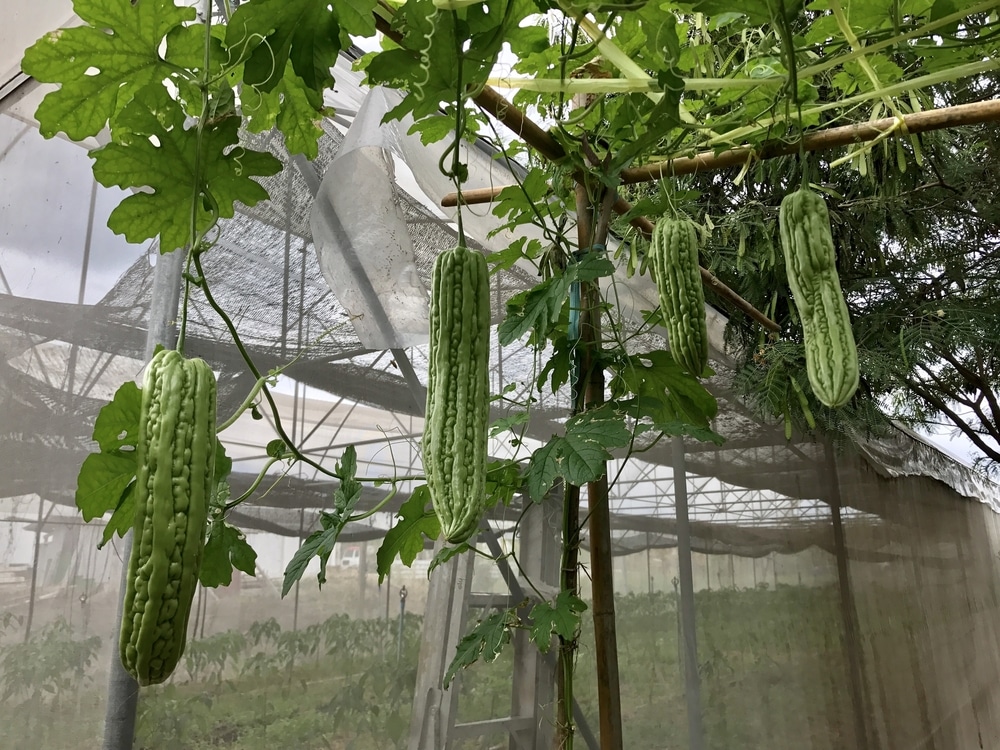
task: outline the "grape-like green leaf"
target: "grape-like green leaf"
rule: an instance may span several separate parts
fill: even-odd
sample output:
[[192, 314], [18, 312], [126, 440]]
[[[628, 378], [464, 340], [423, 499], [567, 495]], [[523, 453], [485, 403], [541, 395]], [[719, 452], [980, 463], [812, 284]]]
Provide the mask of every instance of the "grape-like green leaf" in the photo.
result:
[[78, 476], [75, 501], [86, 522], [103, 517], [107, 512], [116, 510], [128, 486], [135, 478], [137, 466], [134, 452], [115, 451], [104, 453], [94, 453], [87, 456], [82, 465]]
[[624, 416], [615, 411], [613, 405], [607, 404], [598, 408], [584, 412], [571, 418], [566, 424], [566, 432], [559, 452], [561, 474], [570, 484], [581, 485], [597, 479], [605, 473], [605, 461], [612, 459], [610, 450], [628, 445], [633, 435], [624, 422]]
[[474, 663], [481, 658], [486, 663], [491, 663], [497, 658], [506, 644], [510, 641], [512, 628], [517, 622], [516, 610], [510, 609], [494, 613], [478, 623], [474, 629], [464, 636], [456, 648], [456, 653], [445, 674], [443, 684], [446, 689], [458, 671]]
[[566, 435], [554, 436], [531, 456], [525, 476], [529, 495], [535, 502], [540, 502], [557, 476], [562, 476], [569, 484], [582, 485], [600, 478], [606, 471], [605, 462], [612, 457], [610, 450], [628, 445], [633, 435], [625, 423], [625, 417], [616, 411], [610, 403], [577, 415], [566, 422]]
[[[108, 224], [112, 230], [125, 236], [128, 241], [138, 243], [160, 235], [160, 252], [168, 252], [185, 245], [190, 240], [192, 191], [194, 185], [198, 145], [196, 129], [185, 129], [185, 116], [180, 104], [172, 99], [161, 85], [153, 84], [139, 91], [116, 119], [116, 140], [93, 152], [95, 177], [104, 186], [143, 187], [152, 190], [131, 195], [112, 211]], [[227, 117], [204, 126], [198, 189], [210, 197], [220, 217], [229, 218], [234, 215], [234, 203], [238, 200], [249, 206], [268, 198], [266, 190], [251, 178], [278, 173], [282, 164], [272, 155], [249, 150], [239, 146], [239, 117]], [[205, 230], [210, 224], [212, 216], [202, 200], [197, 207], [198, 228]]]
[[559, 453], [562, 440], [562, 436], [553, 436], [548, 442], [532, 454], [525, 476], [526, 484], [530, 498], [536, 502], [540, 503], [560, 472]]
[[248, 129], [252, 132], [262, 132], [268, 130], [276, 125], [283, 134], [288, 151], [293, 154], [303, 154], [309, 159], [315, 159], [318, 154], [318, 140], [322, 133], [321, 123], [324, 110], [322, 95], [306, 86], [302, 79], [297, 76], [289, 62], [282, 79], [271, 91], [265, 91], [249, 86], [244, 87], [241, 99], [243, 115], [248, 118]]
[[232, 574], [234, 567], [251, 576], [255, 575], [257, 553], [247, 542], [245, 536], [240, 530], [218, 518], [212, 525], [204, 551], [199, 576], [201, 584], [207, 587], [228, 586], [232, 581]]
[[323, 0], [250, 0], [240, 5], [227, 26], [226, 45], [237, 60], [244, 60], [244, 82], [265, 91], [272, 91], [284, 77], [286, 62], [290, 61], [296, 74], [304, 80], [306, 86], [318, 92], [333, 85], [334, 80], [331, 72], [341, 48], [340, 26], [332, 4]]
[[573, 640], [580, 626], [580, 613], [587, 609], [587, 605], [571, 591], [561, 590], [554, 603], [540, 602], [532, 608], [530, 615], [532, 622], [530, 638], [537, 646], [542, 653], [546, 653], [549, 649], [553, 632], [567, 641]]
[[95, 423], [93, 438], [98, 444], [102, 452], [112, 452], [127, 446], [135, 447], [137, 444], [141, 405], [141, 391], [134, 381], [128, 381], [118, 388], [111, 402], [102, 407]]
[[36, 113], [42, 135], [50, 138], [60, 131], [77, 141], [94, 135], [144, 87], [151, 84], [162, 87], [162, 81], [175, 73], [159, 56], [158, 47], [169, 32], [195, 17], [195, 8], [178, 6], [171, 0], [74, 0], [74, 12], [88, 25], [49, 32], [26, 51], [22, 66], [23, 71], [42, 82], [61, 84], [60, 88], [46, 95]]
[[377, 568], [380, 584], [390, 571], [392, 563], [398, 556], [404, 565], [410, 566], [424, 546], [424, 536], [434, 541], [440, 534], [440, 523], [433, 510], [428, 508], [430, 500], [430, 494], [426, 485], [421, 485], [413, 491], [410, 497], [400, 508], [399, 519], [394, 527], [388, 531], [377, 553]]
[[512, 297], [507, 303], [507, 315], [498, 328], [497, 335], [501, 345], [506, 346], [518, 340], [529, 331], [534, 331], [536, 341], [543, 341], [551, 328], [555, 323], [566, 300], [572, 281], [568, 274], [560, 274]]
[[[707, 428], [717, 412], [717, 401], [696, 378], [684, 372], [667, 351], [658, 350], [651, 352], [624, 357], [610, 363], [615, 375], [610, 384], [612, 394], [623, 401], [633, 418], [649, 417], [654, 423], [666, 424], [679, 421], [687, 421], [694, 427]], [[627, 394], [634, 394], [635, 400], [626, 399]]]

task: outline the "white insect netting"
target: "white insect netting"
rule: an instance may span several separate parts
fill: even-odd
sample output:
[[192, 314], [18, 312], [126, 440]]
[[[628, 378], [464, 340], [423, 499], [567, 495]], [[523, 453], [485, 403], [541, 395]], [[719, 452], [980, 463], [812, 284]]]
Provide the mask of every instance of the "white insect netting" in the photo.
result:
[[[997, 487], [907, 432], [831, 455], [823, 445], [761, 422], [732, 395], [725, 356], [716, 348], [710, 385], [721, 406], [714, 428], [728, 440], [720, 448], [688, 441], [684, 455], [689, 521], [677, 521], [675, 476], [681, 470], [668, 443], [652, 447], [623, 468], [611, 494], [622, 686], [628, 748], [955, 748], [1000, 746], [996, 559], [1000, 549]], [[114, 625], [120, 564], [114, 544], [98, 552], [100, 523], [84, 524], [73, 504], [75, 483], [97, 411], [119, 384], [141, 372], [157, 248], [128, 247], [102, 226], [116, 198], [92, 187], [85, 151], [64, 141], [45, 141], [8, 111], [0, 110], [0, 594], [0, 747], [94, 747], [101, 737], [108, 666], [116, 656]], [[550, 747], [553, 675], [520, 632], [496, 664], [476, 666], [460, 675], [455, 706], [432, 732], [418, 686], [441, 686], [417, 654], [452, 649], [463, 628], [517, 596], [493, 564], [476, 559], [457, 631], [434, 630], [445, 596], [426, 580], [431, 549], [378, 585], [374, 553], [410, 487], [404, 487], [383, 512], [346, 529], [330, 561], [327, 586], [318, 591], [312, 567], [292, 595], [280, 600], [281, 571], [330, 501], [335, 484], [299, 466], [230, 515], [259, 553], [256, 578], [236, 574], [232, 587], [199, 592], [183, 665], [168, 685], [143, 693], [136, 747], [436, 747]], [[346, 132], [327, 121], [320, 156], [312, 165], [287, 157], [277, 136], [247, 137], [289, 166], [266, 184], [272, 199], [227, 221], [206, 260], [206, 275], [262, 371], [300, 357], [282, 376], [276, 397], [284, 427], [311, 457], [333, 464], [348, 444], [357, 445], [360, 475], [418, 472], [425, 372], [426, 290], [435, 253], [457, 242], [449, 216], [435, 205], [451, 184], [436, 171], [440, 152], [406, 133], [408, 125], [377, 127], [393, 93], [367, 94], [345, 60], [332, 104], [355, 125]], [[502, 549], [518, 549], [545, 592], [558, 582], [551, 555], [560, 519], [548, 509], [524, 508], [520, 498], [491, 512], [490, 525]], [[233, 412], [253, 384], [221, 320], [196, 294], [189, 318], [187, 351], [206, 358], [219, 373], [221, 414]], [[264, 461], [273, 418], [243, 417], [223, 438], [234, 464], [232, 494], [246, 490]], [[531, 351], [494, 342], [492, 388], [514, 383], [525, 394], [538, 364]], [[679, 540], [690, 538], [697, 644], [694, 653], [682, 647]], [[526, 429], [529, 446], [548, 440], [568, 414], [564, 392], [536, 405]], [[512, 181], [501, 160], [473, 147], [465, 152], [474, 188]], [[597, 724], [591, 648], [587, 624], [579, 657], [578, 699], [591, 727]], [[615, 278], [615, 293], [629, 304], [623, 326], [656, 304], [648, 280]], [[488, 237], [496, 218], [479, 206], [463, 222], [474, 245], [487, 252], [507, 246], [510, 234]], [[535, 282], [533, 270], [517, 267], [494, 276], [494, 323], [511, 295]], [[371, 508], [388, 490], [367, 485], [359, 509]], [[496, 457], [512, 456], [509, 434], [490, 443]], [[697, 659], [698, 686], [684, 679], [683, 660]], [[700, 709], [684, 701], [697, 687]], [[517, 723], [473, 724], [513, 716]], [[651, 334], [643, 345], [664, 346]]]

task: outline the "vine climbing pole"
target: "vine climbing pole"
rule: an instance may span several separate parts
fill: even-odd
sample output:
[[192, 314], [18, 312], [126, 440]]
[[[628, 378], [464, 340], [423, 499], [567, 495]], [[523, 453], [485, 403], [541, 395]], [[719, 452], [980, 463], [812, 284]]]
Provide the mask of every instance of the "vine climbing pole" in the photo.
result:
[[[171, 347], [175, 344], [177, 336], [176, 324], [182, 284], [182, 275], [186, 254], [180, 250], [167, 254], [158, 256], [154, 272], [144, 357], [147, 362], [151, 359], [157, 345]], [[135, 679], [126, 672], [116, 654], [112, 660], [108, 686], [105, 726], [102, 750], [128, 750], [132, 748], [134, 739], [139, 688]], [[120, 553], [123, 564], [121, 579], [121, 590], [116, 621], [115, 638], [120, 630], [128, 575], [128, 561], [133, 540], [131, 531], [124, 537]]]
[[[592, 596], [601, 750], [622, 750], [623, 744], [612, 560], [608, 477], [606, 472], [587, 486], [589, 536], [591, 559]], [[576, 407], [585, 410], [604, 404], [605, 384], [604, 368], [601, 359], [601, 317], [603, 309], [602, 295], [597, 281], [580, 282], [579, 301], [579, 339], [576, 349], [575, 365], [577, 374], [575, 386]], [[590, 185], [581, 182], [576, 188], [577, 230], [580, 253], [601, 251], [606, 245], [614, 193], [604, 188], [595, 196]]]

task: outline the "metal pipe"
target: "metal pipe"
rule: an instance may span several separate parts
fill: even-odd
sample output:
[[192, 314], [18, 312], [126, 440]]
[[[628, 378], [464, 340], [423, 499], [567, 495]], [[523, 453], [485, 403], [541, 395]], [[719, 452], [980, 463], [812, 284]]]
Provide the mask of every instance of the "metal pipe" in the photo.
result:
[[677, 524], [677, 546], [680, 593], [681, 632], [683, 641], [683, 657], [689, 736], [688, 750], [703, 750], [705, 744], [702, 720], [697, 654], [695, 608], [691, 551], [691, 545], [685, 465], [685, 451], [683, 438], [678, 436], [672, 439], [675, 501]]
[[[154, 271], [145, 353], [146, 361], [150, 360], [157, 345], [174, 346], [177, 337], [176, 320], [180, 297], [182, 274], [186, 253], [181, 250], [164, 255], [159, 255]], [[109, 677], [104, 735], [102, 750], [129, 750], [133, 747], [138, 699], [138, 683], [123, 668], [119, 659], [113, 658]], [[126, 563], [122, 566], [119, 601], [114, 634], [116, 638], [121, 627], [125, 591], [127, 586], [128, 567]], [[132, 535], [130, 531], [124, 538], [121, 550], [121, 559], [126, 562], [131, 555]]]

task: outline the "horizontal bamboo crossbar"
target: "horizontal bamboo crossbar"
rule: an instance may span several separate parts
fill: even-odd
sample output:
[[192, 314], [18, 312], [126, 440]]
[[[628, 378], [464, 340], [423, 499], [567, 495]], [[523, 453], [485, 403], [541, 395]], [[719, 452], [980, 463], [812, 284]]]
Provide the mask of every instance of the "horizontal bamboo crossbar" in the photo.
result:
[[[682, 157], [620, 171], [621, 184], [635, 184], [675, 176], [720, 170], [745, 164], [749, 161], [762, 160], [798, 153], [800, 149], [806, 152], [815, 152], [875, 140], [888, 134], [901, 135], [916, 134], [966, 125], [1000, 121], [1000, 99], [930, 110], [906, 115], [901, 118], [888, 118], [818, 131], [808, 134], [799, 141], [772, 140], [755, 147], [747, 146], [734, 148], [720, 153], [706, 152], [688, 157]], [[462, 202], [469, 205], [492, 202], [505, 186], [462, 192]], [[441, 206], [454, 207], [457, 203], [457, 195], [451, 192], [442, 199]]]

